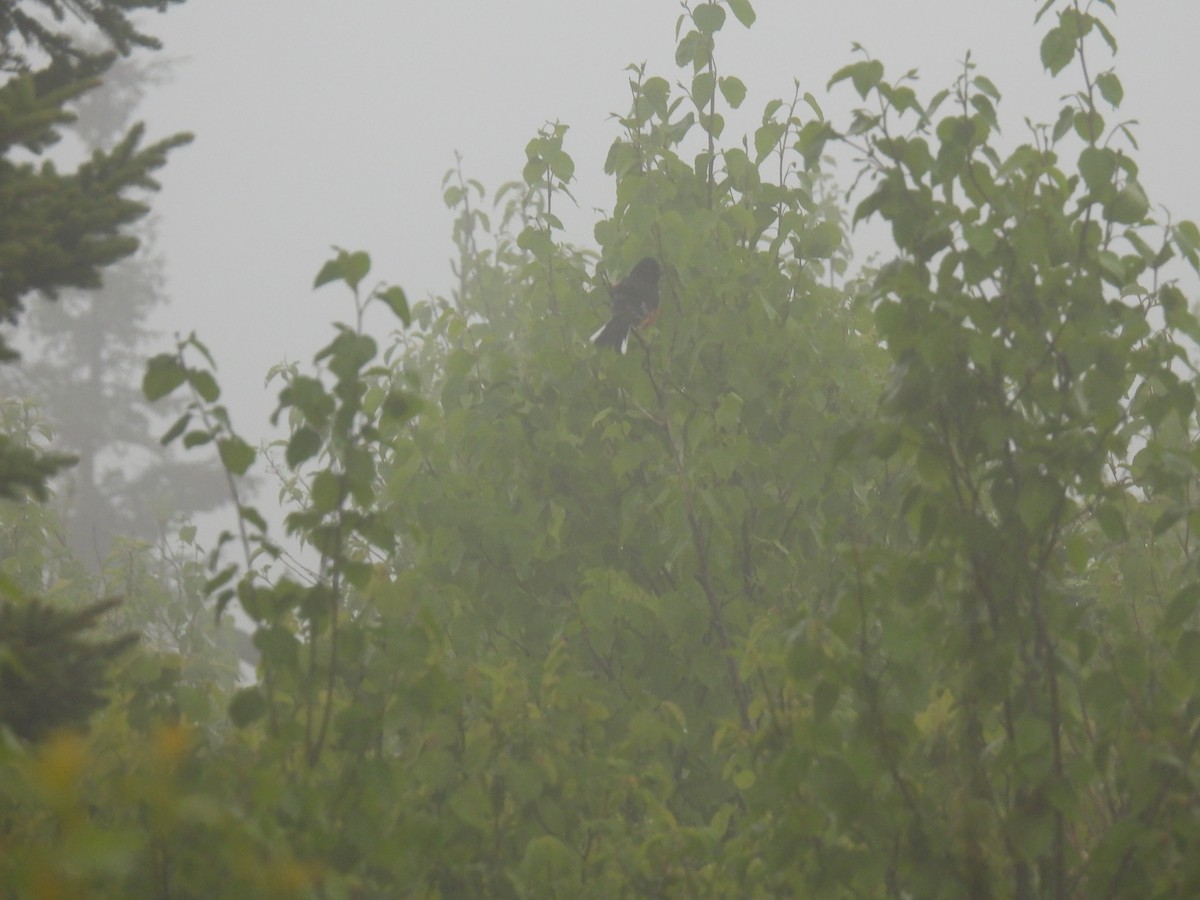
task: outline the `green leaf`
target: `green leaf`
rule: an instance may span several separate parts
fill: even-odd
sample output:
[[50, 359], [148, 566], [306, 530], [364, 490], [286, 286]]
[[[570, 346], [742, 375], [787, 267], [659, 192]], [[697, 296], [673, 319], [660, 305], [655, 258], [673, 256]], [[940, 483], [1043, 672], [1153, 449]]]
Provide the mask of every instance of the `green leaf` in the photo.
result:
[[236, 728], [244, 728], [266, 715], [267, 709], [267, 702], [259, 687], [249, 687], [237, 691], [231, 701], [228, 709], [230, 718]]
[[238, 510], [239, 516], [244, 520], [250, 523], [261, 532], [267, 532], [267, 524], [263, 516], [258, 512], [256, 508], [248, 505], [239, 505]]
[[1054, 75], [1062, 71], [1074, 58], [1077, 46], [1075, 36], [1060, 25], [1048, 31], [1041, 42], [1040, 53], [1042, 65]]
[[373, 359], [377, 351], [377, 343], [368, 335], [358, 334], [343, 327], [338, 336], [328, 345], [315, 355], [314, 361], [319, 362], [328, 358], [330, 371], [342, 382], [355, 380], [362, 368]]
[[295, 377], [279, 394], [279, 407], [271, 417], [272, 425], [276, 422], [281, 411], [289, 407], [293, 407], [301, 411], [308, 421], [319, 428], [323, 426], [334, 411], [335, 403], [333, 399], [326, 391], [322, 382], [315, 378], [303, 375]]
[[[281, 625], [260, 627], [254, 634], [253, 643], [261, 651], [264, 665], [274, 665], [286, 669], [293, 669], [299, 657], [299, 642], [293, 632]], [[278, 607], [280, 600], [295, 594], [295, 583], [282, 582], [272, 592], [271, 602]]]
[[756, 130], [754, 136], [754, 143], [756, 155], [756, 161], [760, 162], [777, 147], [785, 131], [785, 126], [781, 123], [772, 121], [765, 123]]
[[[1094, 25], [1101, 34], [1102, 38], [1108, 46], [1111, 52], [1115, 55], [1118, 49], [1117, 41], [1112, 33], [1100, 19], [1093, 17], [1089, 17]], [[1115, 0], [1098, 0], [1102, 3], [1115, 13]]]
[[1098, 255], [1098, 260], [1101, 272], [1109, 282], [1119, 287], [1124, 287], [1129, 280], [1123, 259], [1111, 251], [1103, 250]]
[[228, 564], [211, 577], [204, 582], [204, 591], [206, 594], [211, 593], [228, 583], [237, 575], [237, 567], [232, 564]]
[[744, 151], [739, 148], [729, 148], [723, 155], [725, 170], [728, 175], [733, 186], [743, 193], [747, 192], [758, 184], [758, 169], [749, 159]]
[[[574, 171], [574, 161], [565, 151], [557, 150], [547, 156], [550, 172], [559, 181], [565, 183], [572, 179]], [[555, 223], [555, 227], [562, 228], [561, 223]]]
[[164, 446], [168, 445], [182, 434], [187, 428], [190, 422], [191, 417], [191, 413], [186, 413], [180, 417], [176, 421], [160, 439], [160, 444]]
[[338, 259], [335, 258], [324, 263], [314, 280], [314, 288], [318, 288], [330, 282], [341, 279], [341, 267]]
[[1107, 72], [1097, 75], [1096, 84], [1103, 98], [1114, 108], [1119, 107], [1123, 99], [1123, 86], [1116, 74], [1112, 72]]
[[1074, 124], [1076, 116], [1076, 110], [1070, 106], [1064, 106], [1060, 111], [1058, 118], [1052, 131], [1052, 141], [1056, 143], [1070, 131]]
[[733, 778], [733, 782], [736, 788], [740, 791], [748, 791], [756, 783], [757, 779], [755, 772], [751, 769], [742, 769], [735, 774]]
[[411, 314], [406, 295], [402, 288], [398, 286], [390, 286], [376, 292], [375, 296], [384, 302], [403, 323], [408, 328], [411, 324]]
[[745, 86], [741, 80], [732, 76], [721, 77], [719, 81], [720, 90], [727, 103], [734, 109], [739, 108], [745, 98], [747, 92]]
[[1039, 534], [1052, 525], [1055, 512], [1061, 506], [1062, 492], [1060, 486], [1050, 478], [1042, 477], [1035, 477], [1023, 485], [1017, 497], [1017, 512], [1025, 528], [1033, 534]]
[[349, 584], [359, 590], [365, 590], [370, 583], [373, 573], [373, 567], [369, 562], [346, 559], [341, 559], [338, 563], [338, 567]]
[[194, 430], [184, 435], [182, 443], [186, 449], [190, 449], [210, 443], [214, 437], [212, 433], [206, 430]]
[[449, 808], [460, 821], [480, 829], [486, 829], [492, 818], [492, 807], [486, 795], [475, 779], [461, 784], [451, 793], [448, 804]]
[[199, 340], [193, 331], [183, 343], [183, 347], [191, 347], [197, 350], [207, 362], [210, 368], [215, 368], [216, 364], [211, 352], [205, 343]]
[[341, 280], [354, 289], [368, 273], [371, 266], [370, 256], [363, 251], [350, 252], [337, 248], [338, 252], [337, 256], [325, 263], [320, 270], [314, 280], [314, 288], [318, 288], [332, 281]]
[[977, 75], [972, 79], [972, 83], [981, 91], [994, 100], [999, 101], [1001, 97], [1000, 93], [991, 80], [982, 75]]
[[1143, 221], [1149, 211], [1149, 201], [1139, 185], [1135, 182], [1130, 182], [1122, 188], [1105, 208], [1106, 214], [1110, 221], [1125, 224], [1133, 224]]
[[321, 434], [309, 426], [303, 426], [295, 431], [289, 440], [285, 454], [286, 464], [293, 470], [320, 451], [322, 444]]
[[1192, 220], [1182, 220], [1176, 224], [1172, 232], [1172, 236], [1181, 254], [1190, 260], [1194, 260], [1200, 252], [1200, 229]]
[[175, 354], [159, 354], [148, 360], [141, 390], [148, 401], [153, 402], [171, 393], [187, 381], [187, 373]]
[[719, 401], [714, 416], [718, 428], [724, 431], [735, 431], [739, 423], [744, 403], [742, 398], [736, 392], [730, 391], [722, 396]]
[[393, 389], [388, 392], [382, 403], [382, 417], [396, 425], [409, 420], [421, 410], [421, 399], [410, 392], [398, 389]]
[[833, 130], [828, 123], [821, 121], [810, 121], [801, 128], [795, 145], [796, 149], [800, 150], [804, 158], [806, 166], [811, 169], [819, 165], [822, 156], [827, 143], [836, 136]]
[[1124, 514], [1117, 505], [1110, 503], [1104, 503], [1096, 509], [1096, 517], [1105, 536], [1111, 541], [1124, 541], [1128, 536]]
[[714, 94], [714, 77], [712, 73], [706, 70], [695, 74], [692, 81], [691, 91], [693, 100], [698, 107], [707, 107]]
[[204, 370], [188, 369], [187, 374], [187, 379], [203, 400], [210, 404], [220, 398], [220, 388], [214, 377], [210, 372]]
[[1076, 133], [1082, 140], [1091, 143], [1098, 141], [1103, 133], [1105, 126], [1104, 118], [1093, 108], [1085, 111], [1081, 110], [1076, 112], [1073, 121], [1073, 126]]
[[824, 120], [823, 112], [816, 98], [809, 92], [805, 92], [803, 98], [817, 116], [819, 120]]
[[723, 131], [725, 122], [724, 117], [719, 114], [708, 115], [702, 113], [699, 117], [700, 124], [706, 133], [710, 134], [714, 137], [719, 137]]
[[518, 247], [539, 258], [554, 251], [554, 241], [546, 230], [531, 223], [518, 234], [517, 241]]
[[865, 99], [869, 91], [881, 81], [884, 71], [883, 64], [876, 60], [865, 60], [845, 66], [837, 71], [828, 82], [827, 89], [843, 80], [850, 79], [854, 85], [861, 98]]
[[342, 499], [341, 480], [332, 472], [328, 470], [322, 470], [316, 474], [312, 482], [310, 497], [313, 509], [321, 514], [331, 512], [338, 507]]
[[568, 896], [565, 892], [578, 876], [574, 874], [578, 869], [575, 850], [571, 848], [552, 835], [539, 835], [531, 838], [526, 846], [518, 870], [522, 881], [527, 885], [563, 885], [562, 889], [553, 889], [554, 896]]
[[1087, 568], [1090, 558], [1090, 551], [1087, 539], [1083, 534], [1076, 532], [1067, 537], [1065, 543], [1065, 551], [1068, 563], [1076, 573], [1083, 573]]
[[728, 0], [728, 4], [734, 15], [743, 26], [748, 28], [752, 26], [756, 19], [756, 15], [751, 5], [750, 0]]
[[697, 27], [702, 33], [710, 35], [720, 30], [726, 19], [725, 9], [716, 3], [704, 3], [697, 6], [692, 14]]
[[1101, 194], [1111, 186], [1117, 169], [1116, 152], [1106, 147], [1088, 145], [1081, 151], [1078, 163], [1080, 172], [1089, 190], [1097, 194]]
[[712, 37], [693, 30], [684, 35], [677, 45], [675, 57], [678, 66], [685, 67], [690, 64], [695, 70], [707, 65], [711, 56], [713, 46]]
[[368, 254], [361, 251], [348, 254], [344, 267], [343, 278], [350, 287], [355, 288], [369, 272], [371, 267], [371, 261]]
[[218, 452], [223, 465], [231, 474], [239, 476], [244, 475], [255, 459], [256, 451], [249, 444], [239, 437], [233, 436], [218, 441]]

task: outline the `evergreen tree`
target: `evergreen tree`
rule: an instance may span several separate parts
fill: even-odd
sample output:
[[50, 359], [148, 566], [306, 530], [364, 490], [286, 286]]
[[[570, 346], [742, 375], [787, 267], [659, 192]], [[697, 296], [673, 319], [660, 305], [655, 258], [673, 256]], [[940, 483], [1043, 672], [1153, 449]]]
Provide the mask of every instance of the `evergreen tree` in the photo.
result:
[[[100, 77], [135, 47], [158, 47], [157, 42], [137, 30], [127, 17], [131, 9], [167, 7], [166, 0], [44, 0], [0, 5], [0, 69], [6, 76], [0, 87], [0, 322], [16, 323], [30, 296], [55, 299], [63, 289], [99, 288], [104, 270], [135, 252], [139, 242], [130, 229], [149, 209], [134, 193], [157, 187], [151, 174], [164, 164], [169, 151], [191, 139], [184, 133], [144, 147], [142, 125], [132, 126], [107, 149], [94, 148], [89, 159], [72, 171], [61, 172], [49, 159], [36, 164], [75, 118], [67, 108], [100, 84]], [[59, 612], [6, 577], [0, 581], [0, 660], [0, 722], [18, 735], [35, 739], [55, 725], [80, 724], [99, 703], [104, 666], [132, 640], [126, 637], [89, 645], [78, 637], [117, 601], [105, 601], [72, 613]], [[71, 457], [41, 452], [24, 433], [0, 434], [0, 499], [45, 498], [47, 479], [71, 463]], [[68, 13], [89, 26], [79, 38], [61, 26]], [[18, 354], [0, 337], [0, 362], [13, 362]], [[99, 40], [106, 49], [88, 49]]]
[[41, 739], [54, 729], [69, 725], [82, 725], [89, 715], [104, 704], [103, 690], [109, 663], [138, 639], [132, 632], [115, 638], [84, 640], [84, 633], [95, 626], [99, 618], [119, 604], [114, 597], [77, 611], [65, 612], [37, 599], [21, 604], [0, 603], [0, 727], [8, 727], [16, 736], [29, 740]]
[[[142, 125], [135, 125], [109, 149], [96, 151], [73, 171], [60, 172], [52, 161], [34, 162], [61, 138], [63, 127], [74, 119], [67, 106], [98, 85], [98, 78], [112, 66], [118, 55], [127, 55], [135, 46], [156, 47], [158, 42], [135, 29], [127, 14], [135, 8], [165, 9], [168, 0], [91, 0], [68, 4], [55, 0], [30, 1], [0, 7], [0, 70], [8, 75], [0, 88], [0, 214], [0, 322], [15, 323], [30, 297], [39, 295], [54, 299], [63, 288], [98, 288], [103, 270], [134, 252], [139, 244], [129, 227], [147, 213], [146, 205], [134, 196], [136, 190], [156, 188], [152, 173], [164, 164], [169, 151], [191, 139], [183, 133], [144, 147]], [[64, 456], [38, 454], [0, 435], [0, 497], [27, 491], [42, 497], [48, 477], [68, 464]], [[60, 24], [68, 12], [92, 26], [82, 40], [62, 28]], [[0, 336], [0, 361], [12, 361], [17, 355]], [[96, 53], [84, 41], [100, 39], [109, 49]]]
[[[19, 369], [8, 369], [14, 392], [31, 394], [53, 424], [57, 445], [77, 455], [78, 463], [66, 477], [65, 503], [69, 545], [80, 559], [97, 566], [108, 554], [115, 534], [138, 539], [154, 539], [168, 517], [210, 509], [225, 496], [220, 474], [212, 465], [171, 461], [160, 445], [140, 393], [138, 382], [144, 344], [151, 334], [146, 321], [165, 298], [162, 260], [153, 249], [153, 222], [145, 218], [136, 228], [142, 246], [136, 254], [114, 263], [105, 273], [103, 284], [94, 291], [66, 291], [56, 304], [42, 304], [32, 309], [22, 332], [24, 362]], [[124, 134], [147, 88], [169, 77], [169, 63], [144, 64], [121, 58], [105, 74], [102, 86], [80, 98], [72, 129], [92, 154]]]

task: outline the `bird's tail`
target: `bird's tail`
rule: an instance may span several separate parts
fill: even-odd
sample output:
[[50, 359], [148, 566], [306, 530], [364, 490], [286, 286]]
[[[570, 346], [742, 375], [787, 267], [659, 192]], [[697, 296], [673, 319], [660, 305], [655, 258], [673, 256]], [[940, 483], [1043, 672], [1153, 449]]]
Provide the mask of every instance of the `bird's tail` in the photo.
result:
[[626, 351], [629, 335], [629, 324], [612, 318], [591, 336], [591, 342], [598, 347], [611, 347], [623, 355]]

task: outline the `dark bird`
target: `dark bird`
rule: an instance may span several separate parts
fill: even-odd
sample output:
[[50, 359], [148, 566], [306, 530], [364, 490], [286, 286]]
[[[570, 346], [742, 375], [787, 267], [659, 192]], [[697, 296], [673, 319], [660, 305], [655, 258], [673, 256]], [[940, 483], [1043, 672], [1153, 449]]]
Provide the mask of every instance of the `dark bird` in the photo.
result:
[[592, 336], [591, 341], [598, 347], [611, 347], [623, 354], [627, 348], [630, 329], [635, 326], [644, 326], [653, 322], [659, 308], [659, 290], [660, 266], [655, 259], [647, 257], [640, 260], [625, 279], [609, 287], [612, 303], [611, 319]]

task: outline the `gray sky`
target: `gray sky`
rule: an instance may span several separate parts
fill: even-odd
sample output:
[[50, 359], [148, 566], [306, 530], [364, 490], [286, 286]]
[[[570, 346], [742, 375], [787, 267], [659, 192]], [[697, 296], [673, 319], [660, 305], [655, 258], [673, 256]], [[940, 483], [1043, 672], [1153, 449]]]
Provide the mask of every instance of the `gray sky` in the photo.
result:
[[[618, 128], [609, 115], [628, 109], [627, 63], [646, 61], [649, 72], [680, 80], [673, 58], [676, 0], [610, 0], [598, 4], [564, 0], [338, 0], [193, 1], [147, 23], [178, 62], [174, 82], [156, 91], [142, 109], [154, 137], [184, 129], [197, 133], [196, 143], [174, 154], [162, 178], [165, 191], [154, 200], [173, 302], [163, 330], [197, 331], [216, 354], [238, 426], [251, 438], [263, 437], [274, 393], [258, 392], [267, 368], [285, 358], [306, 362], [327, 339], [330, 320], [351, 318], [347, 298], [334, 287], [311, 291], [312, 278], [334, 244], [372, 253], [375, 276], [402, 285], [413, 301], [448, 289], [451, 215], [441, 202], [441, 179], [461, 151], [467, 175], [481, 180], [490, 192], [521, 175], [525, 144], [547, 120], [570, 125], [565, 148], [576, 160], [578, 211], [562, 211], [575, 243], [589, 243], [596, 207], [609, 207], [613, 190], [602, 164]], [[720, 71], [741, 77], [750, 90], [741, 118], [726, 126], [727, 140], [754, 127], [767, 100], [791, 97], [794, 79], [818, 98], [828, 118], [841, 123], [856, 97], [846, 84], [826, 95], [828, 76], [851, 60], [855, 40], [884, 63], [890, 77], [917, 67], [924, 97], [951, 83], [966, 50], [1005, 96], [1000, 111], [1008, 142], [1024, 141], [1023, 115], [1052, 121], [1063, 95], [1080, 84], [1071, 69], [1054, 81], [1040, 68], [1038, 45], [1051, 20], [1032, 25], [1040, 1], [1003, 0], [755, 0], [758, 22], [747, 32], [730, 16], [716, 46]], [[1120, 118], [1136, 119], [1143, 179], [1153, 202], [1169, 206], [1175, 218], [1200, 218], [1200, 189], [1193, 169], [1200, 138], [1200, 60], [1193, 45], [1200, 30], [1200, 5], [1193, 0], [1120, 0], [1114, 29], [1121, 48], [1115, 64], [1127, 92]], [[1094, 49], [1093, 73], [1113, 65], [1105, 50]]]

